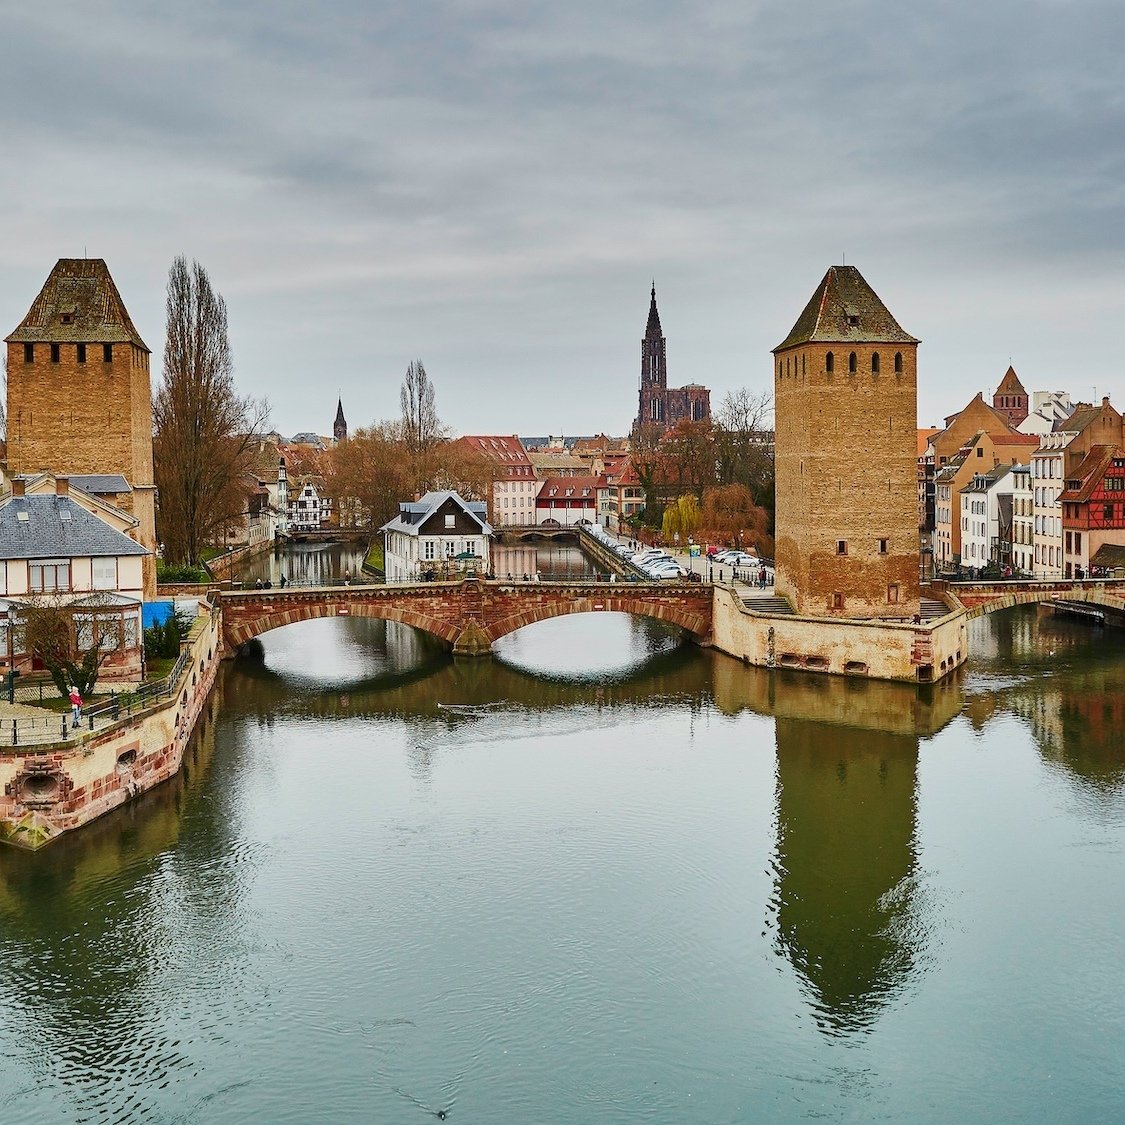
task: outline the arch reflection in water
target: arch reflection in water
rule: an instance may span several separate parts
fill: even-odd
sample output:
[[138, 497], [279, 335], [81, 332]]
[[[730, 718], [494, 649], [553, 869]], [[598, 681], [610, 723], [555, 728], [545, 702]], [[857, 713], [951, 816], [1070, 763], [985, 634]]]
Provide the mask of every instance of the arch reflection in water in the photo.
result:
[[683, 632], [651, 618], [621, 613], [592, 613], [555, 618], [524, 627], [498, 640], [493, 647], [495, 658], [510, 667], [548, 678], [599, 683], [630, 678], [652, 659], [668, 655], [686, 641]]

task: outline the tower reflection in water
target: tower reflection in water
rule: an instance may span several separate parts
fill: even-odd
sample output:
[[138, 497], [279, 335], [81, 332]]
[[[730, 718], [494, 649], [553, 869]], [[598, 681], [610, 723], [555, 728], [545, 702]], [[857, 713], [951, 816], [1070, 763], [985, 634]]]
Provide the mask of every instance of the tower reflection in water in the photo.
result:
[[920, 736], [932, 734], [957, 713], [961, 696], [955, 683], [919, 691], [908, 686], [799, 676], [764, 673], [766, 698], [753, 707], [775, 714], [777, 772], [774, 892], [770, 905], [777, 949], [799, 975], [818, 1026], [831, 1035], [860, 1031], [872, 1025], [889, 1001], [902, 990], [923, 960], [925, 931], [923, 905], [919, 900], [917, 872], [917, 769]]

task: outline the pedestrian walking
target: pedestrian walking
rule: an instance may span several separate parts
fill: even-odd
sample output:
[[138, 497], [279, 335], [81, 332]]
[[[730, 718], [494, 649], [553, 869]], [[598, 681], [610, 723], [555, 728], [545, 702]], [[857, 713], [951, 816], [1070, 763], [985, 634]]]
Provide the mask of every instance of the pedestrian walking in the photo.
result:
[[71, 685], [69, 696], [69, 700], [72, 710], [72, 729], [78, 727], [81, 720], [82, 698], [76, 685]]

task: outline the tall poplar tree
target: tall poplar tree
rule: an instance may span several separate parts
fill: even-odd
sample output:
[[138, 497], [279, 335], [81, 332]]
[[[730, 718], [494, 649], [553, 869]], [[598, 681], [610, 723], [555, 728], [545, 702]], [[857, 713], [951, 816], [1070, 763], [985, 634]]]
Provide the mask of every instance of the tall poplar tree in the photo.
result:
[[207, 272], [197, 261], [189, 265], [181, 255], [171, 265], [166, 292], [166, 329], [162, 381], [153, 401], [155, 478], [158, 492], [158, 534], [167, 564], [199, 564], [204, 547], [223, 541], [230, 525], [239, 523], [247, 508], [246, 472], [251, 468], [259, 434], [268, 420], [268, 404], [236, 394], [225, 301], [212, 288]]

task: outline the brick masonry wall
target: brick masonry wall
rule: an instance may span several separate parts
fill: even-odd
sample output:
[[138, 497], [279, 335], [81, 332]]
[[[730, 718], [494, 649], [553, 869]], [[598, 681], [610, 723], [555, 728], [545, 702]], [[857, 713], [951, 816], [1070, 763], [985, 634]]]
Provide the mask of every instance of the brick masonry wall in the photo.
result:
[[697, 639], [708, 641], [711, 632], [712, 598], [708, 587], [601, 583], [522, 583], [468, 581], [451, 583], [427, 583], [414, 586], [354, 586], [320, 591], [280, 589], [222, 593], [224, 641], [230, 655], [238, 646], [268, 630], [301, 621], [333, 616], [366, 616], [399, 621], [438, 636], [461, 651], [485, 651], [492, 642], [522, 626], [564, 614], [580, 612], [625, 612], [651, 616], [686, 629]]
[[[775, 357], [777, 589], [801, 614], [865, 618], [910, 618], [919, 611], [916, 433], [916, 348], [909, 344], [856, 344], [799, 345]], [[856, 374], [849, 374], [848, 356], [856, 352]], [[893, 370], [896, 351], [902, 355], [902, 372]], [[871, 372], [872, 354], [879, 355], [879, 373]], [[843, 596], [843, 610], [833, 607], [836, 593]], [[827, 352], [833, 352], [833, 372], [827, 371]], [[836, 550], [840, 539], [847, 544], [844, 556]], [[880, 540], [886, 540], [886, 553], [880, 551]]]
[[[101, 343], [86, 344], [86, 362], [79, 363], [77, 343], [59, 343], [59, 362], [51, 362], [51, 344], [34, 343], [32, 363], [26, 362], [23, 342], [8, 345], [8, 473], [17, 474], [48, 470], [56, 474], [121, 473], [135, 490], [118, 505], [141, 521], [134, 537], [151, 551], [156, 549], [151, 400], [148, 353], [129, 343], [113, 343], [111, 363], [105, 363]], [[155, 595], [155, 558], [145, 559], [145, 597]]]

